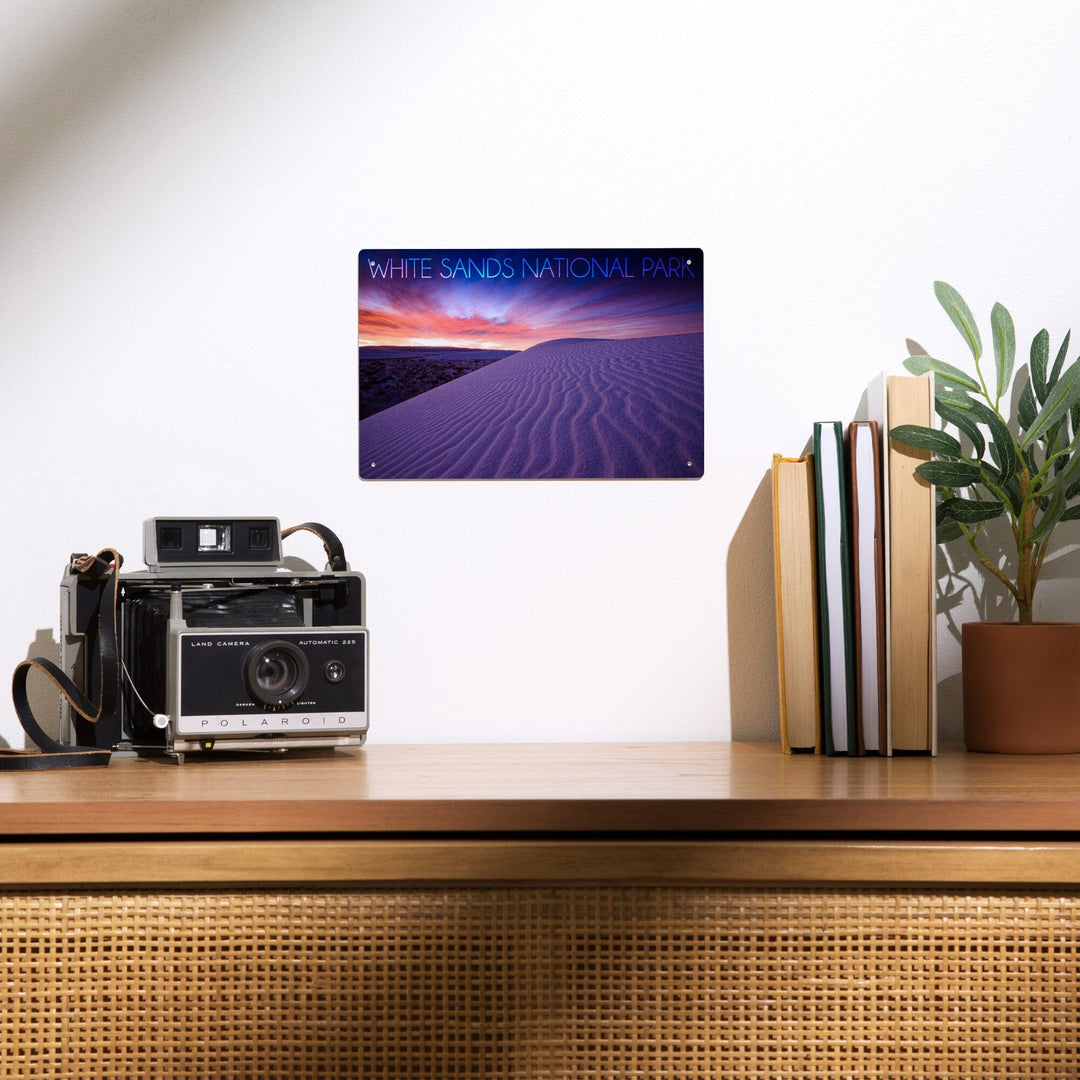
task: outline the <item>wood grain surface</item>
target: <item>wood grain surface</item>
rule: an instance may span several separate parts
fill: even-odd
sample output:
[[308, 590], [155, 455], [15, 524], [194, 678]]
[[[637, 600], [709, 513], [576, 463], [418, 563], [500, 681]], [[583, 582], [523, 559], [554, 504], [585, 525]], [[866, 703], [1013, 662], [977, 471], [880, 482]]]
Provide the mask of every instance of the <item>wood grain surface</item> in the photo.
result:
[[971, 885], [1073, 887], [1080, 878], [1080, 845], [1062, 841], [816, 840], [747, 838], [737, 840], [518, 838], [333, 839], [283, 838], [255, 840], [219, 837], [215, 839], [145, 840], [15, 841], [0, 845], [0, 889], [47, 887], [199, 888], [216, 886], [358, 888], [515, 885], [742, 886], [915, 886], [936, 888]]
[[692, 833], [731, 834], [1040, 832], [1059, 833], [1080, 830], [1080, 756], [1006, 756], [973, 754], [951, 745], [937, 757], [847, 758], [783, 754], [775, 743], [658, 743], [654, 744], [380, 745], [307, 757], [189, 759], [182, 767], [163, 760], [118, 758], [106, 769], [0, 774], [0, 837], [29, 835], [139, 837], [220, 834], [385, 835], [467, 833]]

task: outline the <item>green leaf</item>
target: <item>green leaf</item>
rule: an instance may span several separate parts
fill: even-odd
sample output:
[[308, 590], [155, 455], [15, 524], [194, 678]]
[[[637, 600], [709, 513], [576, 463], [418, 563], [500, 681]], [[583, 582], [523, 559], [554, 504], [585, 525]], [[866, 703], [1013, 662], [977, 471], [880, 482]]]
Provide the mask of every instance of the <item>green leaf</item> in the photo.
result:
[[961, 457], [961, 445], [956, 438], [943, 431], [920, 425], [901, 425], [889, 430], [889, 436], [906, 445], [951, 457]]
[[1075, 505], [1066, 509], [1062, 515], [1060, 520], [1061, 522], [1080, 519], [1080, 505]]
[[920, 464], [915, 470], [916, 474], [928, 482], [937, 486], [954, 488], [963, 487], [980, 482], [982, 478], [980, 470], [977, 466], [965, 462], [949, 461], [931, 461]]
[[951, 423], [971, 440], [975, 457], [982, 458], [985, 452], [985, 442], [981, 431], [970, 415], [970, 402], [966, 407], [954, 405], [951, 401], [940, 396], [935, 403], [936, 412], [947, 423]]
[[1011, 381], [1015, 358], [1015, 330], [1013, 320], [1007, 309], [1001, 303], [994, 303], [991, 314], [991, 322], [997, 378], [996, 400], [1000, 400], [1007, 391]]
[[1017, 417], [1021, 430], [1027, 431], [1037, 419], [1038, 411], [1038, 405], [1036, 401], [1036, 392], [1033, 388], [1031, 380], [1026, 380], [1018, 405]]
[[1003, 484], [1018, 471], [1018, 460], [1013, 439], [1007, 425], [998, 413], [982, 402], [976, 400], [972, 405], [972, 410], [978, 420], [988, 426], [991, 436], [990, 451], [999, 467], [1000, 473], [999, 482]]
[[1080, 397], [1080, 359], [1071, 365], [1048, 393], [1047, 397], [1039, 414], [1022, 441], [1020, 446], [1025, 447], [1054, 426]]
[[1044, 328], [1035, 337], [1032, 342], [1030, 352], [1030, 370], [1035, 396], [1040, 407], [1046, 399], [1047, 389], [1047, 368], [1049, 356], [1049, 334]]
[[1054, 366], [1048, 381], [1048, 385], [1051, 386], [1056, 382], [1059, 376], [1066, 358], [1071, 334], [1071, 330], [1067, 331], [1055, 360]]
[[972, 500], [955, 497], [941, 503], [941, 511], [948, 519], [964, 524], [973, 524], [997, 517], [1004, 511], [1004, 504], [998, 501], [984, 500]]
[[977, 463], [980, 470], [980, 481], [998, 497], [1000, 498], [998, 489], [1002, 489], [1012, 502], [1012, 488], [1015, 484], [1016, 498], [1019, 499], [1019, 484], [1018, 477], [1012, 476], [1003, 482], [1001, 478], [1000, 470], [985, 462]]
[[913, 355], [904, 360], [903, 365], [911, 374], [922, 375], [932, 371], [935, 376], [935, 383], [939, 381], [946, 384], [960, 387], [978, 392], [981, 388], [978, 382], [961, 370], [947, 363], [925, 355]]
[[1055, 454], [1054, 461], [1054, 470], [1055, 478], [1060, 478], [1062, 473], [1066, 471], [1069, 465], [1069, 459], [1067, 455], [1060, 452], [1066, 448], [1063, 444]]
[[1029, 446], [1021, 450], [1021, 458], [1023, 466], [1026, 468], [1031, 476], [1035, 476], [1039, 472], [1038, 464], [1036, 460], [1033, 446]]
[[[1032, 531], [1025, 539], [1027, 543], [1033, 543], [1049, 537], [1053, 530], [1060, 521], [1065, 511], [1065, 501], [1061, 493], [1057, 492], [1050, 509], [1046, 510], [1037, 521]], [[1046, 506], [1047, 500], [1041, 500], [1041, 505]]]
[[1060, 474], [1067, 464], [1067, 458], [1062, 452], [1068, 447], [1067, 417], [1063, 415], [1044, 437], [1045, 449], [1045, 460], [1054, 459], [1054, 469], [1055, 475]]
[[1051, 487], [1063, 490], [1065, 501], [1069, 500], [1080, 493], [1080, 452], [1074, 447], [1071, 453], [1062, 457], [1065, 464], [1062, 470], [1056, 474]]
[[1019, 516], [1022, 511], [1023, 500], [1020, 490], [1018, 478], [1012, 475], [1007, 482], [1002, 485], [1009, 501], [1009, 505], [1014, 515]]
[[982, 351], [981, 338], [973, 316], [965, 301], [953, 287], [942, 281], [936, 281], [934, 285], [935, 295], [942, 306], [967, 343], [976, 361], [981, 357]]
[[943, 544], [962, 538], [964, 534], [959, 524], [952, 520], [948, 520], [939, 524], [936, 531], [938, 543]]
[[935, 385], [935, 400], [970, 412], [973, 408], [973, 401], [964, 390], [950, 389], [944, 386]]

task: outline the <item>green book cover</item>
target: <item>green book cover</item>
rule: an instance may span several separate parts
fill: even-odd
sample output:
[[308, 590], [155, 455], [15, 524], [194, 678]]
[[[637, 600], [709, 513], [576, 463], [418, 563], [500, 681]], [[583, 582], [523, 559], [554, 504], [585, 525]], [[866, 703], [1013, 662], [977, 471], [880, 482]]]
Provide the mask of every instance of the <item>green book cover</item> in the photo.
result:
[[855, 756], [859, 751], [855, 680], [855, 652], [850, 549], [850, 526], [847, 486], [847, 469], [842, 423], [835, 422], [815, 422], [813, 432], [819, 597], [819, 644], [821, 655], [821, 708], [823, 743], [827, 754], [847, 753]]

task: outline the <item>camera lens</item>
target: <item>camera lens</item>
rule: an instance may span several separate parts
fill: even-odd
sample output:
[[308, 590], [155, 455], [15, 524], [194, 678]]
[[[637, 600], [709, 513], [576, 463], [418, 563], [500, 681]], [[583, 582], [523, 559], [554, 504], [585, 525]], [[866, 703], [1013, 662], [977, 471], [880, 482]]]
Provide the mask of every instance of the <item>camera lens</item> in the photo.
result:
[[245, 663], [245, 677], [249, 691], [257, 701], [270, 708], [282, 708], [297, 700], [307, 686], [309, 672], [307, 660], [303, 652], [291, 642], [276, 640], [259, 645], [249, 653]]

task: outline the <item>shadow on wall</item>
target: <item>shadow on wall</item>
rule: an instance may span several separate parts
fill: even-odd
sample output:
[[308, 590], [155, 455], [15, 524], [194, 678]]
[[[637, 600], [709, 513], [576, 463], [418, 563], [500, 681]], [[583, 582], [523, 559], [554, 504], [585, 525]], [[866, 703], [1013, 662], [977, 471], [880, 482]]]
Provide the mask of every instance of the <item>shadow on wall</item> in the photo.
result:
[[215, 0], [187, 0], [181, 4], [149, 4], [127, 0], [119, 3], [73, 6], [62, 30], [34, 65], [26, 65], [28, 76], [0, 101], [0, 129], [5, 130], [5, 152], [0, 158], [0, 190], [10, 192], [17, 184], [32, 184], [35, 173], [52, 157], [69, 136], [86, 128], [145, 80], [153, 79], [175, 54], [183, 52], [188, 43], [204, 35], [208, 24], [230, 14], [234, 5]]
[[727, 565], [728, 629], [728, 661], [730, 690], [731, 736], [733, 741], [779, 741], [779, 719], [772, 512], [772, 469], [766, 472], [754, 493], [729, 547]]
[[[59, 694], [55, 685], [39, 672], [31, 671], [27, 680], [27, 699], [35, 718], [47, 735], [55, 739], [59, 739]], [[36, 631], [34, 640], [27, 649], [25, 659], [44, 658], [55, 664], [60, 664], [60, 647], [52, 629], [45, 628]], [[32, 748], [33, 744], [23, 735], [22, 748]], [[6, 740], [0, 739], [0, 745], [11, 746]]]

